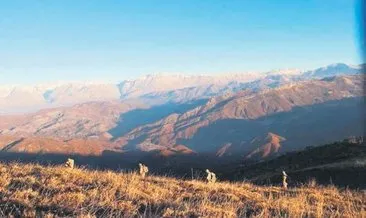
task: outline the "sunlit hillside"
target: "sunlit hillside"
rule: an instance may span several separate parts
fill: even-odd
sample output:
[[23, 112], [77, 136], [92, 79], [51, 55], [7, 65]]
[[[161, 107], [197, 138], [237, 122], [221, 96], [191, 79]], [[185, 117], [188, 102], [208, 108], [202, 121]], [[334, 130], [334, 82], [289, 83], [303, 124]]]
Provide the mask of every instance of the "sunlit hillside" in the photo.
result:
[[53, 166], [45, 167], [38, 165], [13, 164], [0, 164], [0, 217], [9, 216], [33, 217], [42, 215], [51, 217], [55, 215], [59, 217], [71, 216], [82, 217], [183, 217], [267, 217], [271, 216], [296, 217], [366, 217], [366, 192], [356, 190], [338, 189], [332, 186], [322, 187], [310, 183], [299, 187], [291, 187], [287, 190], [275, 186], [267, 187], [244, 183], [218, 182], [214, 184], [209, 184], [203, 181], [194, 181], [148, 175], [144, 180], [136, 173], [120, 173], [109, 171], [92, 171], [80, 168], [73, 169], [60, 166]]

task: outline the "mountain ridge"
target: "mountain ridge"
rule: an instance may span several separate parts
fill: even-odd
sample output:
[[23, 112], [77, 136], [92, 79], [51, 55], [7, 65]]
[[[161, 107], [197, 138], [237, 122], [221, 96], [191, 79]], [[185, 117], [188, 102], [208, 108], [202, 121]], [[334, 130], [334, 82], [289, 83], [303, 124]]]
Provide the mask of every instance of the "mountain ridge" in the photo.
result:
[[360, 66], [353, 66], [339, 63], [308, 71], [294, 70], [277, 70], [261, 73], [231, 73], [211, 76], [207, 75], [149, 75], [132, 80], [126, 80], [119, 83], [77, 82], [54, 83], [50, 85], [44, 84], [23, 86], [11, 85], [0, 85], [0, 114], [32, 112], [46, 108], [52, 108], [64, 106], [72, 106], [79, 103], [84, 103], [90, 101], [99, 101], [122, 100], [137, 98], [152, 102], [153, 100], [166, 102], [173, 101], [178, 97], [180, 102], [186, 102], [193, 99], [206, 99], [213, 96], [220, 95], [226, 92], [234, 92], [243, 88], [262, 88], [278, 86], [286, 82], [313, 79], [318, 79], [327, 76], [343, 75], [360, 73]]
[[[181, 141], [191, 141], [194, 136], [200, 131], [208, 126], [213, 125], [221, 120], [253, 120], [273, 114], [291, 112], [294, 107], [303, 107], [309, 105], [314, 105], [322, 103], [360, 96], [364, 95], [362, 87], [363, 81], [363, 76], [343, 76], [325, 80], [318, 80], [301, 82], [297, 84], [288, 85], [274, 89], [267, 90], [257, 93], [246, 90], [233, 95], [212, 98], [204, 105], [195, 108], [182, 114], [172, 114], [163, 119], [153, 123], [138, 127], [123, 137], [126, 142], [130, 141], [139, 144], [153, 144], [161, 146], [170, 147], [178, 143], [188, 146], [191, 150], [198, 151], [191, 145], [183, 143]], [[229, 141], [224, 144], [230, 143]]]

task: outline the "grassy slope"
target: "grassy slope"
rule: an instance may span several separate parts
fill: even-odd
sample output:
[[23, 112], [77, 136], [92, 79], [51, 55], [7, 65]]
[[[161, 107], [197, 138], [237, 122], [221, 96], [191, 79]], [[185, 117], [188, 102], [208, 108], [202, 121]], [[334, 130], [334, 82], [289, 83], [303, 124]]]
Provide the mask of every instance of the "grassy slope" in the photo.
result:
[[250, 216], [266, 217], [271, 216], [283, 216], [287, 215], [291, 217], [307, 216], [316, 217], [332, 216], [343, 217], [366, 217], [366, 193], [347, 190], [341, 191], [334, 187], [306, 187], [290, 188], [287, 192], [278, 187], [261, 187], [246, 183], [226, 183], [207, 184], [201, 181], [187, 181], [164, 177], [150, 176], [144, 180], [134, 173], [116, 173], [109, 171], [91, 171], [83, 169], [69, 169], [57, 166], [43, 167], [39, 165], [23, 165], [14, 163], [8, 165], [0, 163], [0, 216], [12, 215], [33, 216], [41, 213], [62, 216], [77, 216], [81, 217], [106, 216], [159, 216], [223, 217]]
[[366, 188], [366, 179], [365, 175], [366, 171], [365, 165], [362, 160], [366, 160], [366, 147], [365, 143], [361, 145], [357, 145], [346, 142], [338, 142], [336, 143], [313, 147], [300, 151], [285, 154], [279, 157], [266, 161], [246, 166], [232, 167], [226, 171], [225, 178], [235, 177], [241, 180], [244, 178], [251, 180], [253, 182], [266, 183], [266, 181], [277, 182], [281, 182], [281, 173], [284, 169], [292, 178], [290, 183], [298, 183], [305, 182], [312, 178], [316, 178], [317, 181], [322, 184], [327, 184], [331, 181], [338, 186], [346, 186], [354, 188]]

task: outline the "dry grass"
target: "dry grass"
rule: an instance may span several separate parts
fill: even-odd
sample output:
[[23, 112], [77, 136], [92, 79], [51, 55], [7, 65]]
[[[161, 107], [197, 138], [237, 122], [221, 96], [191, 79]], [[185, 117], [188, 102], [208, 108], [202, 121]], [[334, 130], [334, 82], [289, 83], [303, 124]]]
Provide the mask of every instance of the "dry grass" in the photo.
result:
[[271, 216], [294, 217], [366, 217], [366, 193], [347, 190], [339, 190], [334, 187], [307, 187], [289, 188], [286, 192], [279, 187], [261, 187], [246, 183], [234, 183], [222, 182], [210, 184], [200, 181], [185, 181], [171, 178], [152, 176], [142, 179], [135, 173], [125, 173], [121, 174], [109, 171], [91, 171], [83, 169], [71, 169], [59, 166], [51, 167], [44, 167], [37, 165], [26, 165], [14, 163], [8, 165], [0, 163], [0, 216], [11, 216], [34, 217], [38, 215], [64, 217], [62, 216], [83, 217], [249, 217], [267, 217]]

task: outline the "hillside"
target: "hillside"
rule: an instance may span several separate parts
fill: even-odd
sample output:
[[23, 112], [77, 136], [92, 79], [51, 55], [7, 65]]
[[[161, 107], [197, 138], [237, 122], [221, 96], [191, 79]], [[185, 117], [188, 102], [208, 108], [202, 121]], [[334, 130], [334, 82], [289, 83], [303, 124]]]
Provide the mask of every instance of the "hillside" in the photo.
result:
[[363, 176], [366, 172], [366, 143], [357, 144], [351, 143], [346, 140], [340, 142], [319, 146], [312, 146], [300, 151], [290, 152], [269, 160], [253, 164], [251, 163], [243, 163], [235, 167], [232, 165], [222, 169], [223, 175], [226, 178], [242, 180], [244, 178], [260, 184], [271, 183], [280, 181], [280, 174], [284, 169], [290, 175], [291, 183], [301, 182], [305, 182], [314, 178], [321, 184], [327, 184], [331, 182], [339, 186], [345, 186], [355, 188], [366, 188], [366, 178]]
[[106, 150], [115, 150], [118, 145], [107, 140], [95, 139], [89, 139], [77, 138], [66, 140], [54, 138], [34, 136], [30, 136], [26, 137], [18, 136], [0, 135], [0, 152], [15, 153], [42, 154], [62, 154], [66, 155], [68, 154], [91, 155], [101, 155]]
[[149, 176], [144, 180], [135, 173], [116, 173], [108, 171], [90, 171], [82, 169], [72, 169], [56, 166], [43, 167], [38, 165], [0, 164], [0, 215], [20, 217], [50, 216], [67, 217], [74, 216], [83, 217], [108, 216], [129, 217], [133, 216], [144, 217], [281, 217], [362, 217], [366, 216], [366, 194], [360, 191], [340, 190], [334, 187], [307, 186], [291, 187], [286, 191], [279, 187], [274, 186], [266, 187], [256, 186], [249, 183], [235, 183], [221, 182], [210, 184], [197, 180], [187, 181], [165, 177]]

